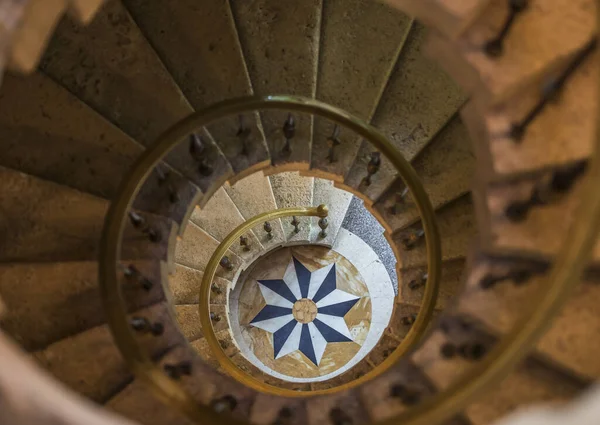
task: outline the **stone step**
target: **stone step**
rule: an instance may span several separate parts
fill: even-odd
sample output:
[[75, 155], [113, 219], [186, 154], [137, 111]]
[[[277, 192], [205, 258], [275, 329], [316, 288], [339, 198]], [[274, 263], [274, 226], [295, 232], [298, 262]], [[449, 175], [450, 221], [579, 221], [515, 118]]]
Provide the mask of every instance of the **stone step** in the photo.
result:
[[[491, 54], [486, 51], [486, 45], [499, 34], [510, 12], [510, 5], [505, 2], [490, 1], [475, 22], [462, 32], [452, 46], [447, 42], [436, 48], [440, 60], [446, 63], [445, 67], [469, 93], [475, 93], [484, 102], [497, 102], [517, 93], [531, 84], [543, 83], [544, 77], [550, 71], [555, 70], [591, 39], [595, 31], [595, 15], [596, 5], [593, 0], [560, 1], [554, 2], [550, 5], [542, 0], [532, 0], [526, 9], [515, 17], [514, 23], [506, 34], [499, 52]], [[524, 43], [523, 40], [545, 40], [541, 44], [536, 42]], [[569, 16], [568, 23], [564, 16]]]
[[[454, 260], [442, 262], [442, 271], [440, 285], [435, 309], [444, 310], [462, 287], [463, 281], [463, 275], [466, 265], [465, 259], [461, 258]], [[400, 270], [398, 274], [399, 280], [399, 294], [398, 301], [417, 306], [421, 305], [427, 279], [427, 266], [418, 266], [411, 268], [404, 268]]]
[[[4, 209], [0, 224], [0, 260], [4, 262], [74, 261], [97, 260], [100, 238], [108, 205], [108, 201], [25, 174], [0, 167], [0, 197], [3, 201]], [[160, 242], [152, 242], [140, 231], [134, 228], [127, 220], [121, 254], [122, 258], [133, 259], [152, 258], [156, 260], [171, 261], [169, 247], [177, 234], [177, 225], [169, 220], [148, 214], [142, 214], [147, 223], [161, 235]]]
[[[110, 200], [116, 195], [120, 182], [144, 148], [44, 74], [39, 72], [25, 77], [6, 75], [0, 90], [0, 147], [3, 152], [0, 164], [41, 178]], [[200, 194], [199, 189], [166, 164], [162, 163], [158, 166], [168, 180], [161, 184], [157, 172], [151, 175], [142, 187], [133, 206], [137, 209], [169, 217], [180, 224], [185, 216], [188, 203], [193, 202]], [[170, 202], [171, 191], [177, 195], [177, 202]]]
[[[192, 342], [203, 337], [204, 335], [200, 322], [199, 308], [198, 303], [193, 304], [175, 305], [175, 310], [177, 321], [185, 337], [188, 341]], [[210, 305], [210, 312], [214, 314], [214, 318], [212, 321], [213, 328], [215, 332], [228, 329], [229, 327], [227, 317], [227, 309], [226, 305]]]
[[[98, 288], [98, 264], [92, 260], [80, 262], [50, 263], [17, 263], [0, 265], [0, 290], [6, 309], [5, 314], [0, 322], [3, 329], [25, 349], [29, 351], [41, 350], [51, 344], [105, 323], [105, 312]], [[127, 300], [130, 311], [135, 311], [161, 301], [165, 297], [160, 284], [167, 275], [166, 264], [154, 261], [143, 260], [123, 264], [133, 264], [138, 271], [153, 284], [150, 290], [145, 290], [138, 281], [125, 278], [120, 272], [119, 277], [123, 290], [123, 296]]]
[[368, 359], [364, 359], [345, 372], [339, 375], [324, 381], [314, 382], [311, 383], [311, 390], [314, 391], [323, 390], [336, 387], [355, 380], [358, 379], [373, 369], [373, 364]]
[[[435, 213], [441, 237], [442, 251], [442, 260], [447, 261], [465, 258], [471, 240], [476, 233], [476, 225], [471, 197], [469, 193], [444, 206]], [[420, 222], [392, 236], [400, 254], [398, 265], [399, 270], [427, 265], [426, 246], [424, 236], [419, 236], [422, 229]], [[404, 240], [415, 238], [414, 247], [406, 250]]]
[[[293, 425], [302, 425], [307, 423], [306, 406], [303, 398], [286, 398], [263, 393], [259, 393], [256, 398], [252, 407], [249, 418], [252, 423], [259, 425], [269, 425], [284, 420], [286, 424]], [[293, 412], [290, 416], [288, 412]]]
[[[316, 74], [320, 36], [320, 28], [322, 0], [312, 0], [291, 4], [273, 0], [260, 0], [252, 3], [242, 2], [230, 2], [251, 81], [256, 95], [288, 94], [314, 97], [316, 86]], [[288, 111], [263, 111], [261, 115], [272, 163], [278, 166], [287, 166], [293, 169], [308, 169], [310, 161], [312, 130], [312, 116], [305, 114], [293, 114], [295, 122], [295, 134], [291, 141], [291, 153], [282, 152], [285, 140], [282, 128], [288, 117]]]
[[323, 204], [328, 207], [327, 227], [325, 230], [325, 237], [320, 237], [321, 229], [318, 225], [318, 220], [314, 217], [309, 240], [313, 243], [325, 244], [332, 246], [337, 237], [351, 201], [353, 197], [351, 193], [335, 188], [332, 181], [319, 178], [315, 178], [313, 192], [313, 206], [317, 206]]
[[[547, 282], [548, 263], [487, 257], [473, 255], [471, 262], [471, 270], [467, 280], [466, 292], [460, 299], [459, 312], [475, 317], [495, 334], [506, 334], [516, 325], [522, 316], [530, 311], [531, 300], [543, 289]], [[593, 380], [600, 378], [600, 366], [595, 355], [600, 348], [600, 343], [596, 337], [600, 328], [600, 315], [596, 309], [600, 298], [600, 289], [589, 275], [576, 289], [548, 330], [537, 344], [536, 352], [575, 374]], [[494, 284], [484, 285], [484, 279], [497, 278], [502, 279]], [[518, 274], [526, 277], [526, 273], [531, 273], [523, 282]]]
[[438, 31], [450, 37], [455, 37], [467, 28], [476, 20], [485, 9], [490, 0], [385, 0], [385, 2], [404, 11], [404, 12], [416, 17], [428, 26], [434, 27]]
[[351, 389], [324, 396], [310, 398], [307, 404], [307, 419], [306, 423], [309, 425], [327, 424], [335, 424], [337, 420], [350, 421], [357, 423], [369, 423], [369, 414], [366, 405], [360, 402], [360, 395], [357, 389]]
[[[107, 400], [117, 391], [132, 379], [131, 373], [114, 341], [110, 330], [107, 325], [103, 325], [57, 342], [33, 354], [37, 361], [53, 375], [72, 389], [98, 402], [102, 403]], [[136, 316], [146, 317], [153, 322], [161, 322], [164, 326], [164, 331], [161, 336], [145, 335], [138, 334], [137, 340], [151, 356], [155, 358], [172, 346], [181, 342], [181, 337], [172, 326], [172, 322], [168, 318], [168, 307], [164, 302], [136, 312]]]
[[[249, 220], [259, 214], [275, 210], [277, 206], [269, 179], [259, 172], [238, 181], [234, 184], [224, 186], [225, 191], [233, 201], [245, 220]], [[261, 244], [267, 250], [286, 242], [285, 234], [282, 225], [281, 220], [277, 219], [270, 222], [272, 229], [270, 240], [267, 233], [263, 228], [263, 224], [258, 225], [253, 228], [254, 234], [258, 236]]]
[[[556, 172], [576, 168], [583, 162], [569, 165], [569, 168], [551, 169], [531, 174], [516, 176], [508, 180], [494, 182], [484, 187], [475, 204], [478, 218], [482, 222], [481, 231], [482, 248], [487, 251], [508, 254], [524, 254], [547, 258], [552, 258], [559, 252], [572, 224], [572, 218], [580, 202], [585, 179], [578, 177], [564, 183], [572, 186], [563, 191], [552, 191], [549, 186]], [[529, 209], [522, 205], [530, 199], [534, 191], [540, 191], [542, 197], [551, 197], [545, 205], [535, 205]], [[597, 262], [600, 258], [600, 244], [597, 243], [593, 251], [593, 259]]]
[[[322, 101], [341, 108], [366, 120], [370, 120], [380, 99], [412, 24], [412, 20], [406, 15], [382, 3], [360, 0], [336, 0], [323, 2], [322, 20], [316, 98]], [[330, 148], [329, 143], [334, 131], [334, 123], [315, 116], [313, 135], [311, 166], [311, 174], [341, 182], [350, 168], [360, 146], [360, 140], [356, 135], [344, 128], [339, 128], [339, 140], [342, 144], [334, 149], [334, 162], [329, 158]]]
[[[175, 262], [180, 265], [195, 269], [203, 272], [211, 257], [219, 245], [218, 241], [192, 222], [190, 222], [186, 228], [182, 237], [177, 243], [175, 250]], [[216, 275], [229, 280], [243, 264], [242, 259], [232, 252], [228, 250], [226, 255], [229, 259], [232, 265], [232, 270], [228, 270], [223, 267], [219, 266], [216, 271]]]
[[[125, 5], [146, 37], [149, 41], [194, 109], [199, 110], [224, 99], [251, 95], [253, 91], [228, 2], [221, 0], [203, 1], [201, 9], [194, 0], [173, 2], [161, 0], [148, 3], [142, 0], [124, 0]], [[237, 115], [214, 123], [207, 127], [231, 165], [235, 173], [256, 171], [269, 165], [269, 155], [259, 119], [254, 113], [244, 115], [244, 127], [252, 131], [246, 142], [248, 155], [242, 153], [242, 142], [237, 135], [240, 125]]]
[[[466, 98], [456, 85], [435, 62], [424, 55], [423, 48], [426, 38], [426, 30], [422, 24], [415, 23], [412, 28], [371, 123], [381, 131], [409, 162], [423, 149], [460, 108]], [[362, 181], [367, 175], [367, 166], [371, 153], [377, 150], [364, 140], [354, 163], [346, 177], [344, 183], [367, 196], [372, 202], [376, 201], [383, 192], [395, 179], [397, 172], [388, 160], [382, 156], [379, 171], [372, 177], [370, 186]]]
[[[190, 220], [218, 241], [222, 241], [237, 227], [245, 221], [237, 207], [221, 186], [213, 195], [208, 202], [202, 207], [197, 206], [192, 213]], [[243, 235], [247, 240], [247, 247], [241, 246], [240, 241], [235, 241], [230, 249], [235, 253], [246, 261], [248, 261], [260, 254], [265, 249], [251, 230]]]
[[[476, 162], [469, 141], [467, 130], [459, 117], [455, 116], [434, 138], [413, 161], [412, 165], [417, 173], [434, 208], [438, 208], [465, 194], [469, 191]], [[419, 212], [409, 191], [403, 196], [406, 187], [401, 178], [397, 178], [391, 186], [379, 199], [373, 206], [383, 218], [384, 227], [390, 232], [400, 230], [419, 219]]]
[[[207, 406], [205, 413], [213, 420], [219, 417], [215, 412], [213, 406], [225, 397], [233, 399], [234, 409], [226, 412], [238, 421], [248, 416], [257, 393], [227, 377], [219, 374], [213, 369], [194, 356], [188, 345], [182, 344], [175, 347], [163, 356], [158, 363], [160, 367], [178, 364], [184, 362], [190, 364], [190, 375], [179, 378], [179, 383], [200, 407]], [[189, 420], [182, 416], [173, 414], [178, 409], [168, 409], [161, 403], [147, 390], [148, 386], [136, 380], [108, 402], [108, 407], [137, 422], [152, 425], [171, 423], [178, 425], [189, 425], [195, 422]]]
[[[168, 284], [172, 297], [173, 304], [191, 304], [199, 302], [199, 291], [203, 276], [203, 272], [195, 269], [178, 264], [175, 265], [175, 273], [169, 276]], [[231, 282], [223, 278], [215, 276], [211, 291], [211, 304], [226, 304], [229, 290]]]
[[[586, 383], [563, 373], [536, 358], [530, 357], [512, 372], [507, 375], [502, 382], [491, 390], [480, 395], [476, 402], [466, 408], [465, 413], [473, 424], [482, 425], [491, 423], [513, 410], [518, 406], [542, 402], [557, 403], [564, 402], [578, 394], [584, 387]], [[473, 367], [478, 366], [482, 356], [496, 344], [496, 339], [481, 330], [480, 326], [474, 318], [456, 316], [446, 318], [442, 332], [439, 328], [433, 332], [430, 337], [412, 356], [413, 362], [423, 370], [439, 391], [446, 390], [463, 375], [470, 372]], [[444, 355], [448, 350], [448, 343], [456, 349], [457, 345], [470, 344], [479, 347], [472, 353], [481, 357], [465, 358], [457, 353], [453, 355]]]
[[[284, 208], [301, 207], [308, 207], [313, 205], [313, 195], [314, 177], [302, 177], [296, 172], [285, 172], [274, 174], [268, 177], [278, 209]], [[294, 242], [299, 243], [310, 241], [310, 236], [312, 224], [316, 219], [313, 217], [296, 217], [300, 223], [299, 228], [299, 232], [295, 233], [291, 217], [281, 219], [283, 227], [284, 234], [288, 243]]]
[[[120, 1], [111, 0], [104, 6], [90, 25], [83, 30], [68, 20], [61, 22], [41, 63], [41, 68], [44, 72], [129, 135], [148, 147], [167, 129], [192, 113], [193, 109], [185, 98], [165, 67]], [[213, 170], [212, 176], [203, 176], [198, 171], [198, 165], [189, 154], [187, 140], [175, 147], [168, 155], [166, 161], [206, 192], [215, 183], [215, 179], [227, 178], [232, 174], [229, 164], [207, 135], [205, 142], [210, 145], [207, 159]]]
[[[225, 375], [224, 371], [221, 367], [213, 352], [205, 338], [199, 338], [194, 341], [192, 341], [190, 345], [203, 361], [209, 365], [214, 369]], [[232, 357], [239, 353], [237, 346], [233, 340], [230, 330], [227, 328], [214, 333], [220, 345], [228, 357]]]

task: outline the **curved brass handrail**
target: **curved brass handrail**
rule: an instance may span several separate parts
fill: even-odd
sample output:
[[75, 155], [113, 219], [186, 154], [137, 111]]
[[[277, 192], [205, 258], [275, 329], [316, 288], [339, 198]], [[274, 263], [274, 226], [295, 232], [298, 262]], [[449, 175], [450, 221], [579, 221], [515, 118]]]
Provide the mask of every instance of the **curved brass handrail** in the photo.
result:
[[138, 345], [128, 323], [126, 306], [117, 279], [117, 265], [120, 259], [121, 239], [126, 221], [126, 217], [141, 186], [152, 170], [172, 148], [191, 134], [218, 119], [250, 111], [279, 109], [317, 115], [328, 119], [354, 132], [363, 139], [367, 140], [391, 162], [414, 197], [418, 211], [421, 217], [425, 236], [428, 267], [428, 281], [422, 300], [424, 304], [410, 330], [394, 354], [396, 359], [419, 339], [432, 317], [441, 275], [441, 244], [433, 207], [415, 171], [405, 158], [379, 131], [360, 119], [337, 108], [312, 99], [294, 96], [243, 97], [224, 101], [193, 114], [166, 131], [153, 146], [144, 152], [123, 181], [106, 217], [100, 245], [99, 272], [100, 289], [107, 314], [107, 320], [117, 345], [135, 374], [149, 385], [152, 391], [161, 399], [174, 405], [191, 418], [198, 421], [215, 419], [215, 413], [208, 407], [199, 405], [185, 390], [166, 376], [163, 372]]

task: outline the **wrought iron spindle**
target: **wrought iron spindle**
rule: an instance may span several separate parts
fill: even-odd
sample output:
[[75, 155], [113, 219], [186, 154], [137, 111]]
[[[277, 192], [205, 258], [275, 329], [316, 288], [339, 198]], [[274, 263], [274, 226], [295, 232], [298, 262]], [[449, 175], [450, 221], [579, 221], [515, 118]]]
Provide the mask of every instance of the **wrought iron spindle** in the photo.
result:
[[153, 288], [153, 282], [147, 278], [143, 276], [141, 272], [132, 264], [126, 266], [121, 266], [126, 279], [140, 285], [144, 290], [149, 291]]
[[424, 230], [417, 230], [413, 231], [409, 231], [402, 236], [400, 241], [404, 249], [408, 251], [414, 249], [418, 243], [424, 236], [425, 233]]
[[459, 356], [467, 360], [477, 361], [483, 358], [487, 352], [487, 348], [484, 344], [476, 342], [472, 342], [459, 345], [456, 352]]
[[421, 397], [419, 392], [409, 388], [402, 384], [395, 384], [390, 387], [390, 395], [391, 397], [399, 399], [403, 404], [408, 405], [414, 405], [418, 403]]
[[407, 326], [411, 326], [416, 320], [417, 315], [415, 314], [409, 314], [411, 315], [403, 316], [401, 319], [401, 324]]
[[482, 289], [489, 289], [502, 282], [511, 281], [517, 286], [527, 283], [534, 275], [538, 275], [543, 273], [547, 270], [548, 266], [544, 264], [540, 264], [538, 265], [530, 265], [513, 270], [503, 274], [487, 274], [480, 279], [479, 284]]
[[174, 364], [164, 364], [163, 368], [165, 372], [170, 378], [175, 380], [179, 379], [184, 376], [191, 376], [192, 372], [192, 363], [188, 361], [184, 361]]
[[366, 186], [370, 186], [372, 182], [372, 176], [376, 174], [379, 170], [381, 163], [381, 156], [380, 152], [372, 152], [370, 155], [370, 159], [367, 165], [367, 176], [362, 180], [361, 184]]
[[267, 239], [270, 240], [273, 238], [272, 229], [272, 227], [270, 223], [269, 222], [265, 222], [263, 226], [264, 231], [267, 233]]
[[420, 275], [415, 279], [412, 279], [409, 283], [408, 285], [409, 289], [414, 290], [421, 287], [425, 285], [427, 281], [428, 275], [427, 273], [423, 273]]
[[511, 138], [518, 142], [522, 140], [528, 127], [544, 110], [550, 101], [556, 99], [558, 95], [565, 85], [568, 80], [576, 70], [595, 49], [597, 45], [597, 39], [595, 35], [585, 46], [574, 55], [573, 59], [561, 73], [547, 81], [542, 88], [542, 94], [538, 102], [527, 114], [520, 122], [513, 123], [509, 134]]
[[156, 243], [161, 241], [162, 237], [161, 232], [155, 229], [147, 223], [146, 219], [139, 214], [133, 211], [132, 210], [129, 214], [130, 221], [134, 227], [139, 230], [144, 234], [147, 235], [150, 241]]
[[236, 408], [238, 403], [236, 399], [231, 395], [226, 395], [217, 399], [216, 399], [211, 402], [211, 407], [218, 413], [231, 412]]
[[336, 123], [335, 125], [332, 134], [327, 140], [327, 145], [328, 143], [329, 150], [327, 158], [329, 161], [329, 163], [333, 163], [337, 161], [336, 150], [337, 146], [341, 145], [341, 142], [339, 138], [340, 128]]
[[504, 41], [516, 19], [519, 14], [526, 10], [528, 4], [528, 0], [508, 0], [509, 13], [498, 34], [492, 39], [487, 42], [484, 47], [484, 50], [488, 56], [497, 57], [502, 54]]
[[198, 170], [201, 175], [206, 177], [210, 176], [214, 172], [213, 167], [209, 164], [207, 156], [208, 152], [208, 149], [202, 137], [194, 133], [190, 134], [189, 146], [189, 150], [190, 154], [194, 160], [198, 163]]
[[240, 236], [240, 245], [245, 252], [250, 251], [250, 244], [247, 237], [243, 236]]
[[230, 260], [228, 256], [223, 256], [219, 262], [220, 266], [229, 271], [232, 271], [234, 267]]
[[584, 174], [587, 167], [587, 161], [580, 161], [573, 165], [567, 166], [553, 172], [549, 180], [545, 180], [535, 185], [528, 199], [515, 201], [508, 205], [505, 210], [505, 214], [508, 219], [513, 222], [518, 222], [526, 219], [530, 210], [536, 206], [547, 205], [561, 198], [564, 194], [570, 190], [577, 180]]
[[332, 424], [337, 425], [352, 425], [353, 422], [351, 417], [345, 412], [341, 409], [337, 407], [331, 410], [329, 415], [331, 420]]
[[294, 116], [290, 113], [288, 117], [284, 123], [283, 127], [283, 131], [285, 142], [282, 152], [285, 154], [291, 154], [291, 140], [294, 138], [296, 130], [296, 125]]
[[290, 424], [293, 417], [293, 411], [291, 408], [287, 407], [283, 407], [278, 413], [277, 417], [275, 420], [272, 425], [288, 425]]
[[155, 336], [159, 336], [163, 334], [164, 330], [164, 326], [158, 322], [150, 322], [147, 318], [143, 317], [136, 317], [138, 316], [130, 318], [130, 324], [132, 328], [136, 331], [140, 333], [149, 333]]
[[323, 217], [319, 219], [318, 224], [321, 230], [319, 233], [319, 237], [322, 239], [326, 237], [327, 235], [326, 229], [328, 228], [329, 222], [328, 224], [328, 219], [325, 217]]
[[249, 148], [248, 144], [251, 133], [251, 129], [245, 125], [244, 115], [239, 114], [239, 127], [236, 136], [239, 139], [242, 146], [242, 150], [241, 152], [243, 156], [248, 156], [249, 152]]
[[409, 192], [409, 190], [407, 186], [402, 192], [396, 192], [394, 195], [394, 204], [390, 209], [391, 214], [393, 215], [397, 215], [400, 211], [406, 204], [406, 198]]
[[178, 194], [170, 180], [171, 173], [168, 171], [164, 171], [159, 167], [157, 167], [156, 170], [159, 186], [166, 186], [167, 190], [169, 194], [169, 199], [171, 203], [177, 203], [180, 199]]
[[223, 294], [222, 293], [222, 289], [217, 284], [213, 282], [211, 286], [211, 291], [216, 294], [219, 295]]
[[299, 223], [300, 225], [300, 223], [296, 216], [293, 216], [293, 218], [290, 224], [293, 226], [294, 226], [294, 228], [293, 232], [296, 234], [300, 232]]
[[221, 316], [216, 313], [212, 312], [210, 312], [210, 317], [211, 321], [216, 322], [220, 322], [221, 320]]

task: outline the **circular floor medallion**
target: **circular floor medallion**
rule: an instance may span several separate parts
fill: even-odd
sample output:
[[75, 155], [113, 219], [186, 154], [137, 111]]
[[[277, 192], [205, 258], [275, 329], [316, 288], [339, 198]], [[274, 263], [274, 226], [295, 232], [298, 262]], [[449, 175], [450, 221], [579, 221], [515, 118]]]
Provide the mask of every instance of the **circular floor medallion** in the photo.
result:
[[358, 271], [345, 257], [330, 249], [314, 245], [280, 249], [260, 259], [245, 278], [239, 291], [237, 319], [239, 323], [242, 353], [248, 352], [261, 362], [264, 368], [292, 378], [315, 378], [332, 373], [346, 365], [359, 351], [367, 336], [371, 325], [371, 298], [366, 284]]

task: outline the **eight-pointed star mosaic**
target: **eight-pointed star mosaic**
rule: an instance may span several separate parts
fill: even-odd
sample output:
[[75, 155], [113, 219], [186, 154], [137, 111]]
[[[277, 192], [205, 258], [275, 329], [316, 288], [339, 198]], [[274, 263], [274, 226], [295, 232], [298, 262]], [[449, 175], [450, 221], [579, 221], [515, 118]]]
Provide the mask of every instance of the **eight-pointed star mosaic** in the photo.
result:
[[274, 358], [278, 359], [295, 351], [299, 350], [318, 367], [328, 342], [349, 342], [353, 341], [343, 316], [359, 301], [360, 297], [337, 289], [335, 262], [311, 273], [302, 263], [293, 257], [286, 269], [283, 279], [265, 280], [258, 280], [260, 290], [267, 305], [251, 320], [250, 325], [264, 330], [273, 334]]

